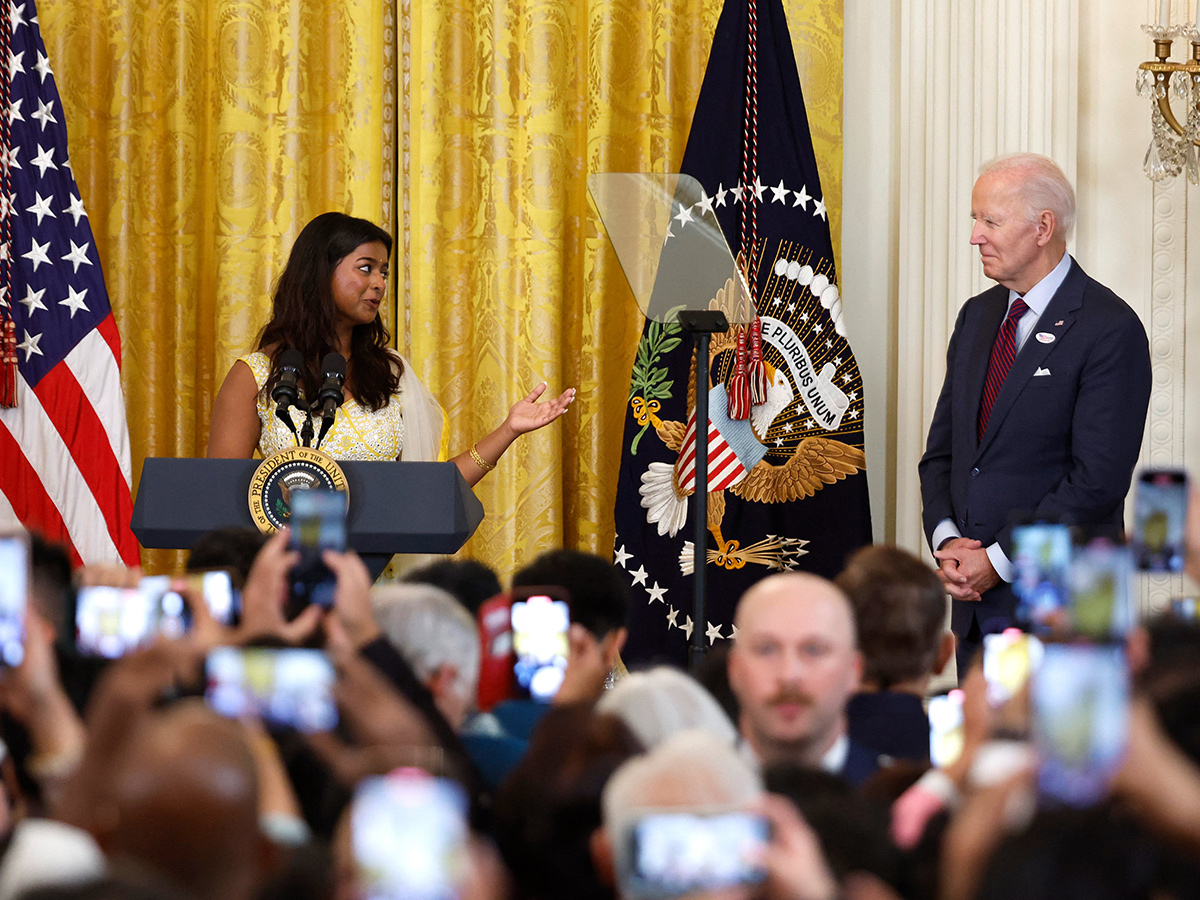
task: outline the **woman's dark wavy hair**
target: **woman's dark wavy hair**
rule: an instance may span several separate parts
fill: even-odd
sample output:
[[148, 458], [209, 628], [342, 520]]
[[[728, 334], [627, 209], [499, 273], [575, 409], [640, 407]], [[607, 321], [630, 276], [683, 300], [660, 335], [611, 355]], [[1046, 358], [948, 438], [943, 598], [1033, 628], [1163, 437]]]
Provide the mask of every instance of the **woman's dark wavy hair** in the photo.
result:
[[[390, 257], [393, 241], [389, 234], [370, 221], [331, 211], [311, 220], [296, 239], [274, 294], [272, 316], [258, 338], [259, 351], [272, 346], [271, 373], [264, 389], [268, 395], [278, 380], [278, 359], [287, 347], [298, 349], [306, 360], [301, 382], [305, 396], [311, 400], [318, 394], [321, 382], [320, 364], [325, 355], [334, 351], [336, 309], [332, 293], [332, 276], [339, 262], [359, 246], [377, 241], [383, 243]], [[398, 388], [401, 371], [397, 359], [387, 351], [391, 336], [378, 315], [370, 324], [355, 326], [352, 331], [347, 385], [357, 401], [375, 412], [385, 406]]]

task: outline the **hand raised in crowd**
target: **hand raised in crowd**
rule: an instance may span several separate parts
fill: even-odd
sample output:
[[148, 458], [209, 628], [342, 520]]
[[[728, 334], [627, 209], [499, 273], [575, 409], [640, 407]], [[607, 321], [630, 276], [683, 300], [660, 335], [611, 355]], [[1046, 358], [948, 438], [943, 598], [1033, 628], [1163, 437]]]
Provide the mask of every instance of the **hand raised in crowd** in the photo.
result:
[[767, 900], [833, 900], [839, 896], [838, 884], [829, 868], [817, 836], [792, 803], [785, 798], [768, 794], [759, 799], [760, 809], [771, 825], [771, 838], [763, 859], [767, 875], [765, 894]]
[[256, 557], [248, 575], [242, 593], [242, 621], [238, 632], [243, 640], [259, 637], [275, 637], [289, 644], [298, 644], [308, 639], [320, 624], [324, 610], [316, 606], [308, 606], [293, 620], [287, 621], [284, 611], [289, 591], [288, 574], [299, 559], [299, 553], [288, 549], [289, 529], [283, 528], [270, 538]]
[[372, 582], [369, 571], [358, 555], [351, 551], [341, 553], [331, 550], [325, 550], [322, 559], [337, 579], [332, 610], [325, 618], [327, 631], [331, 628], [331, 619], [335, 619], [352, 646], [359, 648], [379, 637], [381, 633], [373, 613], [370, 594]]
[[567, 411], [576, 394], [576, 388], [569, 388], [556, 397], [542, 402], [538, 402], [548, 387], [544, 381], [511, 407], [505, 422], [516, 436], [536, 430], [554, 421]]
[[332, 733], [317, 733], [307, 736], [308, 743], [343, 785], [351, 786], [368, 774], [383, 774], [399, 766], [415, 765], [435, 771], [440, 770], [440, 749], [423, 716], [401, 697], [370, 664], [356, 655], [348, 645], [332, 652], [338, 674], [334, 695], [343, 721], [353, 741], [351, 745]]
[[20, 665], [7, 672], [0, 682], [0, 706], [27, 729], [33, 749], [26, 765], [52, 801], [52, 786], [68, 774], [78, 763], [86, 746], [87, 734], [83, 723], [62, 686], [53, 647], [55, 632], [52, 626], [33, 609], [27, 609], [26, 617], [25, 655]]

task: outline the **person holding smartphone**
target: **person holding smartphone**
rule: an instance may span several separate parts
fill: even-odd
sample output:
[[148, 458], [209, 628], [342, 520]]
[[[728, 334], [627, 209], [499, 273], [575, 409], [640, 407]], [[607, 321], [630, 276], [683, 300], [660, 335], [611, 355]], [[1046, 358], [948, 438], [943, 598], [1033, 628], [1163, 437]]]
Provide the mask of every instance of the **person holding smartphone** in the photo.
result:
[[[265, 456], [295, 444], [294, 434], [275, 414], [273, 392], [283, 376], [284, 351], [297, 350], [302, 361], [295, 377], [301, 405], [310, 406], [323, 385], [322, 360], [332, 352], [345, 358], [344, 401], [321, 447], [338, 460], [444, 460], [449, 457], [448, 431], [443, 410], [406, 360], [389, 348], [390, 336], [379, 314], [387, 284], [392, 238], [387, 232], [366, 220], [331, 211], [311, 220], [297, 238], [274, 294], [271, 320], [262, 328], [255, 351], [235, 361], [214, 402], [207, 453], [209, 458], [250, 458], [257, 448]], [[565, 413], [576, 392], [570, 388], [555, 398], [538, 402], [546, 388], [544, 382], [515, 404], [501, 425], [452, 459], [469, 485], [477, 484], [519, 435], [541, 428]], [[303, 425], [289, 409], [297, 433]]]

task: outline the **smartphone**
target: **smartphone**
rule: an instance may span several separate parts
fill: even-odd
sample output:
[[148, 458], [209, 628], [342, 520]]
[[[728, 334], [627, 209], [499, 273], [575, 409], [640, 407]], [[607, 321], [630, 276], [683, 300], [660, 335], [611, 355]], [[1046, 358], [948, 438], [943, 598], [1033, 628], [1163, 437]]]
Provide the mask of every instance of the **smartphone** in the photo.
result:
[[1070, 629], [1076, 635], [1102, 640], [1124, 637], [1136, 623], [1130, 581], [1132, 564], [1129, 548], [1106, 538], [1096, 538], [1074, 549], [1069, 573], [1070, 601]]
[[459, 896], [469, 866], [468, 843], [470, 834], [467, 819], [468, 802], [465, 793], [456, 782], [411, 769], [401, 769], [388, 775], [363, 778], [356, 789], [351, 808], [351, 843], [361, 896], [366, 900], [453, 900]]
[[1189, 490], [1186, 472], [1178, 469], [1146, 469], [1139, 473], [1135, 490], [1134, 525], [1131, 543], [1135, 567], [1140, 571], [1177, 573], [1183, 571], [1185, 536]]
[[1169, 612], [1170, 616], [1181, 621], [1194, 622], [1200, 621], [1200, 598], [1194, 597], [1172, 597], [1169, 602]]
[[929, 697], [927, 713], [930, 725], [930, 762], [934, 768], [944, 768], [956, 762], [961, 755], [964, 745], [964, 719], [963, 708], [964, 692], [959, 689], [954, 689], [945, 694]]
[[187, 573], [177, 579], [184, 581], [191, 590], [202, 597], [210, 614], [220, 624], [229, 626], [237, 624], [241, 610], [241, 593], [234, 588], [231, 571], [225, 569], [213, 569]]
[[1012, 535], [1014, 577], [1013, 590], [1019, 601], [1016, 614], [1018, 619], [1037, 634], [1051, 634], [1064, 628], [1067, 624], [1069, 592], [1069, 569], [1072, 556], [1072, 536], [1068, 526], [1054, 523], [1031, 523], [1013, 527]]
[[318, 489], [297, 489], [292, 492], [290, 504], [291, 510], [289, 548], [299, 552], [300, 558], [290, 573], [290, 593], [287, 611], [289, 618], [293, 618], [312, 603], [325, 608], [332, 608], [336, 587], [336, 578], [322, 560], [322, 554], [327, 548], [344, 553], [346, 546], [346, 524], [347, 498], [345, 493]]
[[152, 642], [159, 635], [177, 640], [191, 629], [191, 615], [186, 603], [178, 593], [170, 590], [170, 576], [147, 576], [142, 578], [136, 588], [104, 586], [89, 586], [80, 589], [77, 594], [75, 619], [77, 649], [84, 655], [115, 659]]
[[0, 668], [19, 666], [24, 659], [25, 617], [29, 587], [30, 549], [27, 536], [22, 533], [0, 534]]
[[617, 876], [623, 895], [641, 900], [663, 900], [699, 891], [710, 891], [761, 883], [765, 877], [763, 858], [770, 836], [768, 823], [761, 814], [740, 811], [703, 814], [661, 812], [643, 815], [628, 827], [622, 851], [617, 854]]
[[998, 707], [1010, 700], [1020, 692], [1040, 663], [1043, 651], [1043, 643], [1036, 637], [1025, 633], [1015, 628], [1010, 628], [998, 633], [985, 635], [983, 641], [983, 669], [986, 685], [986, 693], [991, 706]]
[[513, 649], [512, 613], [512, 598], [510, 593], [500, 593], [482, 603], [477, 613], [477, 622], [480, 639], [480, 669], [477, 690], [477, 706], [480, 711], [486, 712], [499, 702], [512, 698], [514, 694], [514, 671], [516, 659]]
[[1123, 759], [1127, 742], [1130, 687], [1125, 653], [1121, 646], [1110, 644], [1046, 644], [1040, 666], [1031, 681], [1034, 743], [1039, 762], [1039, 792], [1052, 802], [1073, 806], [1091, 806], [1105, 796], [1109, 782]]
[[541, 702], [548, 702], [553, 699], [562, 683], [566, 671], [568, 656], [570, 618], [568, 604], [545, 593], [532, 593], [523, 599], [514, 599], [511, 606], [512, 641], [515, 655], [514, 678], [517, 695]]
[[265, 648], [219, 647], [211, 650], [206, 659], [205, 674], [206, 682], [205, 697], [211, 708], [229, 718], [254, 717], [269, 725], [310, 733], [331, 730], [337, 723], [337, 710], [332, 691], [335, 680], [334, 667], [322, 650], [297, 648]]

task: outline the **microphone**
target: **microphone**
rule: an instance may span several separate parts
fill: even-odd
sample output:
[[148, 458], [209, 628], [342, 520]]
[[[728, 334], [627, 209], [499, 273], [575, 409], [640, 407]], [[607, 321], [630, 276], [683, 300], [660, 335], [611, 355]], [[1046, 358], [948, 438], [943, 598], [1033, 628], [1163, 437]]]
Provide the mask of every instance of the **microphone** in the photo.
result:
[[296, 428], [288, 411], [291, 406], [297, 405], [299, 396], [298, 381], [303, 364], [303, 356], [300, 351], [294, 348], [286, 348], [279, 357], [279, 379], [272, 391], [271, 397], [276, 404], [275, 415], [284, 423], [299, 442], [299, 437], [296, 433]]
[[344, 393], [342, 389], [346, 373], [346, 360], [340, 353], [332, 352], [324, 357], [321, 367], [323, 380], [317, 399], [317, 405], [321, 406], [322, 424], [316, 444], [318, 448], [333, 423], [337, 409], [344, 401]]

